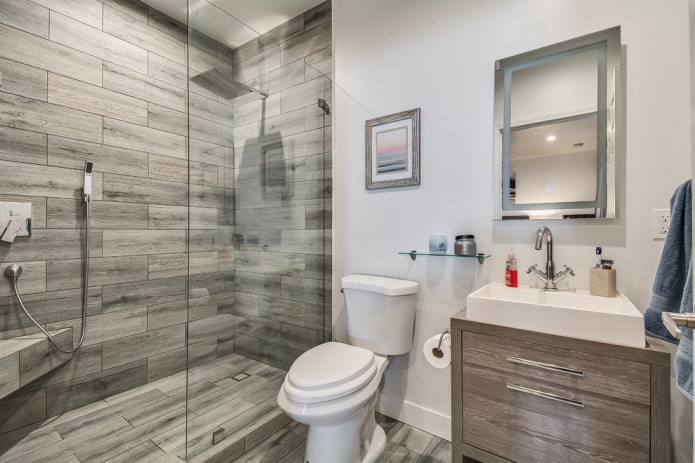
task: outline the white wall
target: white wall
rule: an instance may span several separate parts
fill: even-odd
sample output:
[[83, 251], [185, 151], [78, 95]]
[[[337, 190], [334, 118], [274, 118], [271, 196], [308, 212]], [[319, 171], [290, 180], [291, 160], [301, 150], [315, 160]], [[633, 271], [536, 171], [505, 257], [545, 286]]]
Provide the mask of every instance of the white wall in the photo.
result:
[[[650, 288], [663, 243], [651, 239], [651, 209], [665, 208], [675, 187], [691, 175], [688, 0], [564, 0], [436, 0], [353, 0], [334, 3], [335, 111], [334, 287], [339, 288], [341, 275], [356, 272], [390, 275], [421, 282], [414, 347], [410, 355], [395, 359], [387, 371], [382, 396], [381, 409], [428, 431], [447, 436], [450, 411], [450, 370], [435, 370], [423, 361], [421, 347], [425, 339], [449, 326], [449, 317], [464, 307], [467, 293], [491, 281], [503, 281], [505, 256], [512, 248], [518, 257], [521, 285], [529, 281], [524, 269], [533, 263], [542, 263], [545, 252], [533, 251], [532, 238], [538, 226], [549, 225], [555, 237], [555, 265], [567, 264], [575, 268], [577, 288], [588, 288], [588, 268], [595, 262], [594, 247], [602, 244], [605, 257], [615, 259], [620, 289], [643, 311], [649, 300]], [[494, 60], [619, 25], [625, 49], [626, 84], [626, 156], [621, 163], [620, 219], [604, 220], [492, 222], [493, 68]], [[417, 107], [421, 107], [421, 186], [367, 192], [364, 187], [364, 120]], [[414, 262], [397, 251], [426, 248], [430, 233], [475, 233], [479, 249], [494, 255], [483, 266], [470, 259], [420, 257]], [[343, 340], [343, 298], [336, 290], [333, 305], [337, 336]], [[681, 413], [690, 402], [679, 404]]]

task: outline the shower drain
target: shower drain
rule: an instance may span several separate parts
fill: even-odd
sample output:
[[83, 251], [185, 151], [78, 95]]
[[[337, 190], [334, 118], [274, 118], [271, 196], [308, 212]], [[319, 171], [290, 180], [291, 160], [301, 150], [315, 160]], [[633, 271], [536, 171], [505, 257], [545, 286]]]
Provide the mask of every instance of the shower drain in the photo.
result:
[[246, 373], [240, 373], [232, 377], [232, 379], [239, 382], [250, 377], [250, 375]]

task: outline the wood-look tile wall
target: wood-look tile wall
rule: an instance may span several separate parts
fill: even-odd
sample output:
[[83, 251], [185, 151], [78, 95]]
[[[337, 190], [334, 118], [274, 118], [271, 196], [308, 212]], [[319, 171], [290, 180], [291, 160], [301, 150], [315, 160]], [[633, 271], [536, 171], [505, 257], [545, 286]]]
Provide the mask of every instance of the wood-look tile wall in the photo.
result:
[[267, 93], [267, 99], [251, 94], [234, 99], [235, 237], [235, 289], [233, 309], [235, 324], [233, 347], [235, 352], [286, 369], [303, 352], [331, 337], [330, 286], [330, 174], [331, 168], [330, 137], [331, 118], [318, 107], [318, 99], [331, 100], [331, 83], [328, 75], [332, 71], [331, 36], [331, 2], [327, 1], [254, 40], [234, 49], [231, 57], [235, 78]]
[[[272, 31], [270, 37], [284, 49], [254, 41], [233, 51], [197, 33], [188, 38], [187, 27], [136, 0], [0, 0], [0, 201], [32, 202], [34, 235], [0, 247], [0, 273], [13, 262], [25, 268], [19, 285], [31, 313], [50, 330], [71, 326], [76, 341], [80, 327], [84, 213], [81, 196], [83, 160], [94, 160], [94, 189], [91, 206], [91, 262], [87, 330], [84, 345], [69, 362], [1, 401], [0, 435], [185, 369], [188, 336], [188, 365], [198, 365], [235, 350], [285, 368], [296, 355], [325, 337], [324, 321], [330, 334], [329, 254], [330, 122], [316, 107], [317, 96], [330, 101], [330, 83], [317, 72], [331, 72], [330, 1]], [[228, 101], [192, 83], [188, 93], [188, 62], [191, 75], [214, 67], [267, 91], [265, 133], [281, 133], [292, 181], [290, 191], [269, 197], [259, 184], [260, 150], [247, 140], [258, 135], [262, 101], [252, 95]], [[0, 337], [8, 338], [36, 332], [14, 301], [9, 285], [0, 281]]]

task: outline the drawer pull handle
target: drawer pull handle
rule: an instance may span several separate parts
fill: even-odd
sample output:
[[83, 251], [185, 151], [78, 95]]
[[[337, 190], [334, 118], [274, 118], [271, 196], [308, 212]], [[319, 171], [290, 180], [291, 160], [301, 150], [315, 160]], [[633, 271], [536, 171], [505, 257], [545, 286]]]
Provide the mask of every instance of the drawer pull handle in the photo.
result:
[[551, 364], [528, 360], [510, 356], [505, 357], [510, 362], [530, 366], [532, 366], [548, 370], [572, 375], [577, 376], [584, 377], [585, 375], [583, 371], [572, 369]]
[[525, 393], [544, 398], [556, 401], [577, 407], [584, 408], [584, 402], [574, 399], [560, 396], [550, 393], [540, 391], [528, 388], [514, 384], [507, 383], [506, 386], [509, 389], [520, 392]]

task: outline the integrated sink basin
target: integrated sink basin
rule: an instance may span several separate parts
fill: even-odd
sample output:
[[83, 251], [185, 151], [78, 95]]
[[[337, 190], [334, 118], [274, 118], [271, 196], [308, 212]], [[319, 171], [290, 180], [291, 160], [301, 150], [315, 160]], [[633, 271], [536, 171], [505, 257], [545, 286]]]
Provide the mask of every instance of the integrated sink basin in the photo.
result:
[[467, 298], [467, 318], [474, 321], [551, 334], [635, 347], [645, 347], [645, 340], [643, 316], [630, 300], [622, 294], [611, 299], [592, 295], [587, 291], [566, 292], [562, 291], [553, 292], [525, 286], [514, 288], [508, 287], [501, 283], [490, 283], [470, 294]]

